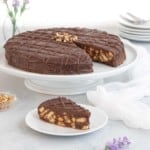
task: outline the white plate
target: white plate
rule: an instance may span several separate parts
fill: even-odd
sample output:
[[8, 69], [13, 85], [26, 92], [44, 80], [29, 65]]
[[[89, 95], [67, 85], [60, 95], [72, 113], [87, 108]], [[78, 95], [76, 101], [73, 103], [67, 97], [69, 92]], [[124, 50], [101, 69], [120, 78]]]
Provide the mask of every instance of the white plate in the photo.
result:
[[94, 86], [95, 88], [98, 83], [99, 85], [99, 80], [102, 79], [117, 75], [124, 72], [128, 70], [133, 66], [135, 65], [138, 59], [138, 54], [136, 48], [131, 43], [126, 40], [123, 40], [125, 46], [126, 58], [126, 59], [123, 64], [117, 67], [111, 67], [103, 64], [97, 63], [93, 63], [94, 72], [85, 74], [71, 75], [50, 75], [34, 73], [24, 71], [13, 67], [7, 64], [7, 60], [6, 62], [4, 51], [0, 53], [0, 71], [16, 76], [25, 78], [26, 79], [25, 84], [28, 88], [37, 92], [46, 93], [46, 94], [63, 95], [69, 95], [85, 93], [88, 90], [93, 89]]
[[131, 40], [145, 42], [149, 42], [150, 40], [150, 36], [141, 36], [128, 34], [124, 32], [119, 31], [121, 32], [119, 33], [121, 37], [126, 38]]
[[124, 32], [121, 31], [119, 32], [128, 36], [133, 36], [131, 37], [139, 38], [150, 39], [150, 35], [136, 35], [138, 34], [134, 35], [136, 34], [127, 33], [123, 31]]
[[81, 105], [81, 106], [86, 108], [87, 109], [91, 112], [90, 123], [90, 129], [86, 130], [81, 130], [75, 129], [64, 127], [62, 127], [52, 124], [42, 121], [38, 116], [37, 111], [37, 109], [35, 109], [29, 112], [26, 117], [25, 120], [26, 124], [32, 129], [41, 133], [53, 135], [60, 136], [72, 136], [81, 135], [93, 132], [98, 130], [102, 128], [106, 125], [108, 120], [108, 116], [102, 111], [97, 108], [91, 106], [85, 105]]
[[150, 29], [150, 23], [140, 24], [139, 25], [131, 23], [122, 19], [123, 18], [119, 18], [119, 23], [123, 25], [131, 28], [144, 29]]
[[131, 34], [135, 35], [139, 35], [140, 37], [140, 35], [145, 36], [150, 36], [150, 31], [148, 32], [149, 31], [145, 32], [139, 32], [131, 30], [129, 30], [125, 28], [120, 26], [119, 29], [119, 31], [127, 33], [133, 35]]
[[126, 26], [119, 24], [119, 30], [128, 31], [129, 32], [141, 34], [150, 34], [150, 29], [144, 30], [146, 29], [144, 29], [130, 28]]

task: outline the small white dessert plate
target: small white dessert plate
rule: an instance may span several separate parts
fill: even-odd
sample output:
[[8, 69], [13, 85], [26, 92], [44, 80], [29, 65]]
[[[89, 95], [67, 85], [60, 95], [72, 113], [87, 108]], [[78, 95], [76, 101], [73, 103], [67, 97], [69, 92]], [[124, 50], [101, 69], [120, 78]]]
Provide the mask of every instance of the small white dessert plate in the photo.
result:
[[145, 30], [143, 29], [130, 28], [126, 26], [120, 24], [119, 26], [119, 30], [129, 32], [129, 33], [140, 34], [147, 35], [148, 34], [149, 36], [150, 32], [150, 29]]
[[143, 36], [150, 36], [150, 32], [142, 32], [144, 33], [141, 32], [131, 31], [127, 29], [121, 27], [120, 26], [119, 31], [122, 32], [132, 35]]
[[124, 20], [120, 18], [119, 19], [119, 23], [122, 25], [126, 26], [130, 28], [143, 29], [148, 30], [146, 29], [150, 29], [150, 23], [149, 22], [144, 24], [134, 24]]
[[91, 112], [90, 123], [90, 129], [86, 130], [81, 130], [75, 129], [64, 127], [59, 126], [42, 121], [39, 117], [37, 111], [37, 109], [35, 109], [29, 112], [26, 116], [25, 121], [27, 125], [27, 126], [36, 131], [42, 133], [51, 135], [60, 136], [73, 136], [82, 135], [86, 134], [91, 133], [98, 130], [102, 128], [106, 125], [108, 121], [108, 117], [104, 112], [97, 108], [92, 106], [86, 105], [82, 105], [81, 103], [81, 106], [87, 109]]
[[150, 40], [150, 34], [149, 36], [135, 35], [130, 34], [120, 31], [120, 33], [119, 33], [121, 37], [126, 38], [131, 40], [145, 42], [149, 42]]

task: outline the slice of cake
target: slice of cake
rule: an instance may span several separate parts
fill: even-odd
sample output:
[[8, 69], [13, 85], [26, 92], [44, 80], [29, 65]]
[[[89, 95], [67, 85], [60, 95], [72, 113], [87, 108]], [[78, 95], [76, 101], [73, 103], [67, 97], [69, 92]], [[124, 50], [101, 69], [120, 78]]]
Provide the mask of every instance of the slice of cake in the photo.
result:
[[76, 129], [80, 129], [84, 130], [89, 129], [89, 127], [90, 121], [89, 123], [90, 114], [89, 110], [86, 109], [77, 104], [69, 99], [68, 99], [64, 97], [60, 97], [52, 99], [51, 99], [44, 102], [40, 104], [38, 108], [38, 112], [40, 119], [41, 119], [47, 122], [61, 126], [66, 127], [70, 127]]

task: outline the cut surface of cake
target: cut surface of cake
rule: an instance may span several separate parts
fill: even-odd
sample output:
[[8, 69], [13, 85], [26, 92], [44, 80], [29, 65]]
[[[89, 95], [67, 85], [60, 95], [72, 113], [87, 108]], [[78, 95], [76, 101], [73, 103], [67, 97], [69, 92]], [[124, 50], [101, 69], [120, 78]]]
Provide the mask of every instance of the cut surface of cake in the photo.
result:
[[81, 106], [77, 104], [71, 100], [64, 97], [60, 97], [52, 99], [51, 99], [44, 102], [39, 105], [38, 110], [38, 114], [40, 118], [41, 119], [49, 123], [55, 124], [59, 126], [65, 127], [69, 127], [71, 128], [84, 130], [89, 129], [90, 123], [90, 118], [91, 112], [90, 114], [89, 110], [88, 110]]
[[28, 31], [17, 35], [9, 39], [4, 46], [5, 50], [5, 54], [8, 64], [15, 67], [26, 71], [45, 74], [78, 74], [89, 73], [93, 72], [93, 62], [91, 61], [102, 63], [114, 67], [116, 67], [122, 64], [126, 58], [124, 47], [123, 43], [118, 36], [110, 34], [106, 32], [94, 29], [82, 28], [52, 28], [48, 29], [41, 29], [33, 31]]

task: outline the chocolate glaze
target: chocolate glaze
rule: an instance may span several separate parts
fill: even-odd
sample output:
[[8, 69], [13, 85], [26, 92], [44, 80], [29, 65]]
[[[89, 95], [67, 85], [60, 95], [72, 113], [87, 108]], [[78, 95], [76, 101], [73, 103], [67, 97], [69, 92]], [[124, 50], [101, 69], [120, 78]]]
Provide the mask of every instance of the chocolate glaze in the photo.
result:
[[[62, 120], [63, 126], [70, 127], [78, 129], [84, 129], [85, 125], [87, 130], [89, 128], [90, 118], [91, 113], [86, 109], [83, 107], [82, 107], [69, 99], [68, 99], [64, 97], [59, 97], [57, 98], [51, 99], [44, 102], [40, 104], [38, 108], [38, 112], [40, 119], [41, 119], [47, 122], [59, 125], [60, 120], [59, 119], [61, 116]], [[54, 116], [55, 114], [55, 120], [54, 122], [50, 122], [49, 117], [47, 117], [45, 116], [50, 114], [48, 113], [53, 113]], [[86, 120], [83, 122], [79, 122], [75, 121], [75, 120], [80, 119], [81, 119], [83, 118]], [[39, 110], [43, 109], [44, 115], [41, 115], [42, 112]], [[69, 121], [69, 122], [65, 119], [66, 116]], [[74, 118], [74, 122], [72, 119]], [[44, 112], [45, 110], [46, 112], [46, 113]]]
[[[85, 51], [82, 47], [87, 46], [92, 47], [96, 49], [102, 49], [106, 51], [111, 51], [114, 55], [113, 59], [105, 64], [113, 66], [117, 66], [121, 64], [125, 59], [125, 55], [123, 43], [120, 40], [116, 35], [112, 35], [105, 32], [94, 29], [80, 28], [52, 28], [50, 29], [42, 29], [34, 31], [29, 31], [19, 34], [8, 40], [4, 46], [6, 53], [5, 53], [8, 64], [9, 64], [17, 68], [32, 72], [47, 74], [74, 74], [89, 73], [93, 71], [92, 66], [92, 61], [89, 55]], [[58, 42], [52, 39], [56, 32], [64, 32], [69, 33], [78, 37], [78, 40], [73, 43], [66, 43]]]
[[63, 114], [63, 112], [66, 112], [69, 116], [82, 117], [88, 117], [90, 116], [90, 112], [86, 109], [77, 104], [71, 100], [64, 97], [59, 97], [55, 98], [45, 101], [39, 105], [38, 109], [39, 111], [39, 108], [44, 107], [46, 110], [47, 108], [50, 109], [52, 111], [56, 112], [58, 114]]

